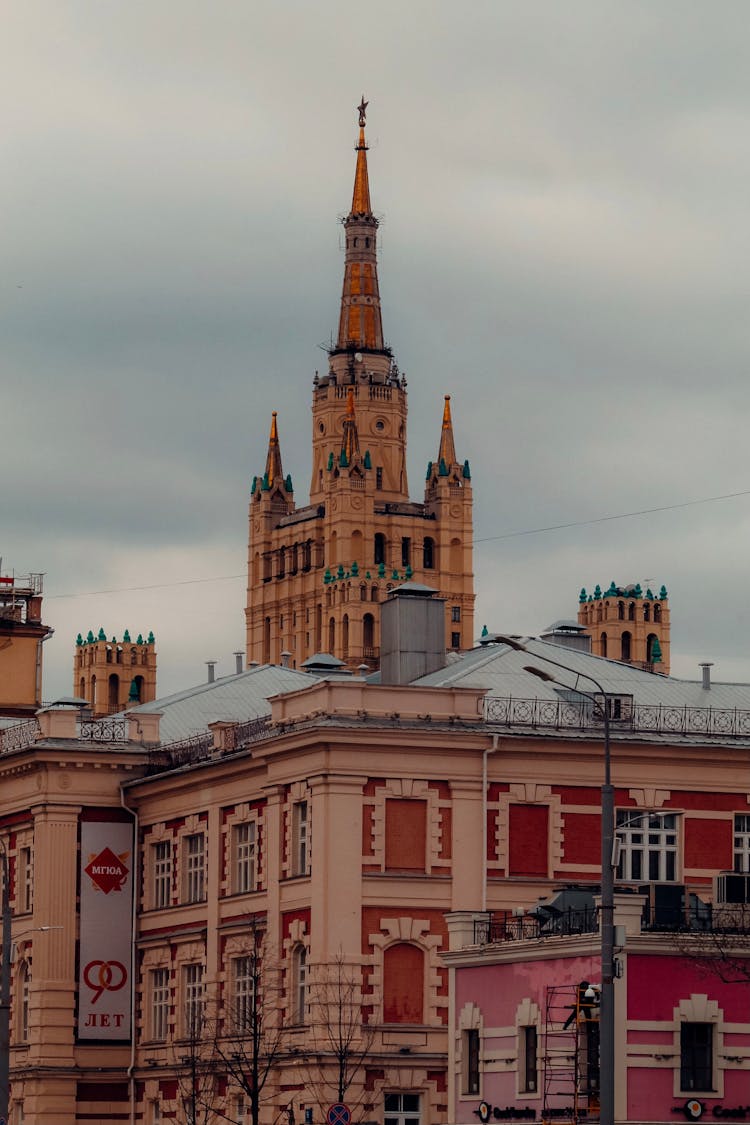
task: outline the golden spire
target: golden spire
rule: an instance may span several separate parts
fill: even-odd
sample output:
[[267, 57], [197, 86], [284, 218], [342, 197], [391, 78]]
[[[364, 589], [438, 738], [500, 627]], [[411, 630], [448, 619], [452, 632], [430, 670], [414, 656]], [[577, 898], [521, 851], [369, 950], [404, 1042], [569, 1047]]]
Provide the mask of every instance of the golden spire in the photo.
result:
[[443, 416], [440, 445], [438, 457], [438, 466], [442, 463], [447, 467], [457, 463], [455, 449], [450, 406], [450, 395], [446, 395]]
[[346, 464], [351, 465], [353, 459], [360, 457], [360, 447], [355, 415], [353, 390], [348, 388], [346, 414], [343, 426], [342, 453], [346, 460]]
[[366, 151], [367, 147], [365, 140], [366, 111], [368, 104], [363, 97], [358, 107], [359, 115], [359, 141], [356, 149], [357, 153], [357, 159], [351, 213], [356, 214], [371, 214], [371, 209]]
[[269, 488], [277, 481], [282, 482], [284, 478], [283, 473], [277, 425], [277, 412], [273, 410], [266, 464], [264, 485]]

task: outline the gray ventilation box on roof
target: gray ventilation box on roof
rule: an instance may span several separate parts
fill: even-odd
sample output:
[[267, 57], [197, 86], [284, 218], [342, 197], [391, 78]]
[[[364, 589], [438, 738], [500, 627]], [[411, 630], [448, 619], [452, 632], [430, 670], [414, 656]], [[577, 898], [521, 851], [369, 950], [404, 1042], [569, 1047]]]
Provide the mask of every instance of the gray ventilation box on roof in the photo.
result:
[[425, 675], [444, 667], [446, 662], [445, 637], [445, 600], [435, 597], [437, 591], [420, 583], [406, 583], [393, 590], [381, 609], [381, 684], [408, 684]]
[[541, 635], [541, 640], [579, 651], [591, 653], [591, 638], [586, 632], [584, 627], [574, 620], [563, 619], [555, 622], [546, 629]]

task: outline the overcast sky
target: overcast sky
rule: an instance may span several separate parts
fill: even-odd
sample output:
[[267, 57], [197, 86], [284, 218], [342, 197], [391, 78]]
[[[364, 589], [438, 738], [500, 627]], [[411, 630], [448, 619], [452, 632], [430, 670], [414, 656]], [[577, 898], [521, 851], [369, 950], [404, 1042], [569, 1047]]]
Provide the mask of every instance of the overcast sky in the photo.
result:
[[750, 60], [746, 2], [677, 2], [380, 0], [376, 3], [149, 0], [25, 0], [3, 9], [0, 302], [1, 428], [0, 553], [5, 571], [45, 571], [45, 619], [56, 631], [45, 647], [45, 697], [71, 692], [75, 633], [156, 632], [160, 695], [202, 681], [207, 658], [228, 674], [244, 638], [247, 505], [251, 477], [263, 469], [271, 410], [278, 409], [283, 460], [303, 504], [309, 486], [311, 385], [337, 317], [343, 266], [338, 218], [350, 205], [359, 96], [367, 97], [372, 205], [382, 217], [380, 275], [385, 333], [410, 384], [409, 462], [412, 497], [420, 500], [426, 463], [437, 451], [443, 393], [452, 393], [458, 455], [471, 460], [475, 500], [477, 628], [538, 633], [555, 618], [575, 616], [580, 585], [641, 582], [670, 590], [674, 673], [697, 677], [699, 660], [714, 660], [716, 679], [750, 679], [748, 589], [750, 495], [537, 534], [520, 533], [749, 490]]

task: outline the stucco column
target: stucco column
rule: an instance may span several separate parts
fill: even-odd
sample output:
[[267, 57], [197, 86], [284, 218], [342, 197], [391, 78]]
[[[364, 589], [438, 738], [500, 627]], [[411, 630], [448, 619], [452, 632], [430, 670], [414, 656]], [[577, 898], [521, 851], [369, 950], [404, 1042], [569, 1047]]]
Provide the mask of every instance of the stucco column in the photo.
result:
[[280, 892], [282, 852], [282, 828], [283, 786], [270, 786], [265, 789], [267, 802], [264, 810], [262, 857], [263, 866], [262, 879], [266, 891], [267, 913], [266, 944], [273, 960], [281, 956], [280, 904]]
[[451, 781], [452, 815], [452, 862], [451, 911], [476, 910], [482, 904], [482, 881], [484, 866], [481, 852], [482, 840], [481, 823], [483, 810], [481, 779]]
[[361, 949], [362, 777], [345, 775], [324, 776], [320, 775], [308, 779], [312, 794], [311, 841], [311, 962], [316, 963], [331, 961], [340, 950], [357, 950]]
[[219, 898], [220, 890], [221, 866], [218, 855], [211, 855], [210, 850], [212, 843], [220, 853], [222, 846], [222, 839], [220, 810], [215, 805], [208, 808], [206, 838], [208, 845], [208, 861], [206, 873], [206, 917], [207, 923], [206, 946], [206, 992], [209, 1008], [209, 1017], [212, 1013], [211, 1008], [217, 993], [216, 984], [219, 967], [219, 933], [220, 913]]

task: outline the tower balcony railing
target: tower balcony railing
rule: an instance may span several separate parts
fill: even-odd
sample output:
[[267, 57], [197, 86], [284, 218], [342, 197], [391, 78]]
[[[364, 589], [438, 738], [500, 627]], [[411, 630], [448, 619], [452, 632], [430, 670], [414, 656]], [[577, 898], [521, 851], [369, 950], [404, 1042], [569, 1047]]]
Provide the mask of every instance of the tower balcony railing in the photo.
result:
[[[614, 737], [618, 732], [696, 736], [713, 739], [750, 739], [750, 711], [733, 708], [696, 707], [662, 704], [638, 704], [634, 702], [622, 719], [611, 717], [610, 726]], [[543, 699], [524, 699], [509, 697], [488, 696], [485, 700], [484, 717], [487, 723], [494, 726], [564, 731], [602, 731], [602, 719], [589, 700]]]

